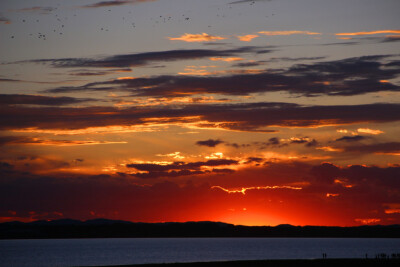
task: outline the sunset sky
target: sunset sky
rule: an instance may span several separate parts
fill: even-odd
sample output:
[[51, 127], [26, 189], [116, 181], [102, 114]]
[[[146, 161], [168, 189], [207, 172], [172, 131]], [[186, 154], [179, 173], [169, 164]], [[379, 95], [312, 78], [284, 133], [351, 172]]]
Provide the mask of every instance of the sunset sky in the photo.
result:
[[329, 225], [400, 224], [400, 1], [396, 0], [135, 0], [0, 0], [0, 222], [70, 218], [83, 220], [103, 218], [143, 222], [219, 221], [247, 225]]

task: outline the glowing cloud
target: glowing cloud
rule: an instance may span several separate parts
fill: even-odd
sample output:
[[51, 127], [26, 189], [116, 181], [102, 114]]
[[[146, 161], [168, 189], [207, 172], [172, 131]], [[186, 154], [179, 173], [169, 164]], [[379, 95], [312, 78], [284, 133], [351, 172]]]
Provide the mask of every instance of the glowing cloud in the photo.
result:
[[240, 41], [249, 42], [253, 39], [259, 37], [259, 35], [255, 35], [249, 34], [250, 35], [238, 36], [237, 37]]
[[244, 195], [245, 195], [247, 190], [255, 190], [272, 189], [284, 189], [299, 190], [304, 189], [300, 187], [286, 186], [266, 186], [248, 187], [243, 187], [240, 189], [227, 189], [220, 186], [213, 186], [211, 187], [212, 189], [216, 188], [226, 192], [230, 194], [233, 193], [240, 193]]
[[359, 222], [363, 224], [372, 224], [377, 223], [381, 221], [381, 219], [374, 218], [358, 219], [360, 218], [354, 220], [357, 222]]
[[330, 198], [328, 197], [336, 197], [340, 195], [336, 193], [327, 193], [326, 196], [326, 197]]
[[211, 57], [210, 60], [215, 61], [222, 61], [226, 62], [239, 61], [243, 60], [243, 58], [237, 57], [230, 57], [226, 58], [218, 57]]
[[83, 140], [85, 141], [77, 140], [54, 140], [44, 139], [25, 137], [3, 137], [4, 141], [0, 139], [0, 145], [33, 145], [56, 146], [66, 146], [89, 145], [112, 144], [126, 144], [127, 142], [102, 141], [91, 141]]
[[375, 130], [367, 128], [360, 128], [356, 130], [360, 133], [364, 133], [368, 134], [377, 135], [384, 133], [383, 131], [379, 130]]
[[361, 32], [357, 32], [341, 33], [337, 33], [334, 35], [343, 36], [350, 36], [365, 35], [369, 35], [382, 34], [389, 33], [400, 34], [400, 30], [381, 30], [379, 31], [375, 31]]
[[198, 34], [191, 34], [185, 33], [185, 34], [179, 37], [166, 37], [170, 40], [178, 40], [188, 42], [207, 42], [221, 40], [228, 39], [220, 36], [213, 36], [206, 33]]
[[306, 31], [261, 31], [257, 33], [263, 34], [269, 36], [287, 35], [303, 34], [306, 35], [320, 35], [321, 33]]
[[336, 148], [328, 146], [323, 146], [325, 147], [319, 147], [315, 148], [317, 149], [329, 152], [340, 152], [344, 150], [340, 148]]
[[384, 213], [385, 212], [387, 214], [395, 214], [400, 213], [400, 203], [388, 203], [384, 205], [385, 207]]

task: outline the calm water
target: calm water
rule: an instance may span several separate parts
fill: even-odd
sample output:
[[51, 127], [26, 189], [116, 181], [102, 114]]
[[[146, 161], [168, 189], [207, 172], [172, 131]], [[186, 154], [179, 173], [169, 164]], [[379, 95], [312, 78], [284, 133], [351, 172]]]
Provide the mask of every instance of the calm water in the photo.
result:
[[327, 253], [328, 258], [363, 258], [367, 252], [371, 258], [377, 253], [400, 253], [400, 239], [360, 239], [354, 238], [350, 239], [338, 238], [125, 238], [115, 238], [113, 239], [60, 239], [38, 240], [0, 240], [0, 266], [46, 266], [115, 265], [149, 263], [159, 263], [232, 260], [267, 259], [298, 259], [321, 258], [322, 253]]

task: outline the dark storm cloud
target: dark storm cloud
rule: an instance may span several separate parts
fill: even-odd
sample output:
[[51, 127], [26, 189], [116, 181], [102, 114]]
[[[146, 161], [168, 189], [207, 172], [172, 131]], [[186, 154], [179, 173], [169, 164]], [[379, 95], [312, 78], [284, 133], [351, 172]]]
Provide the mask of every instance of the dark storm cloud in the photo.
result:
[[18, 106], [0, 106], [0, 130], [28, 128], [51, 129], [81, 129], [89, 127], [98, 127], [114, 125], [126, 126], [141, 125], [151, 125], [150, 118], [162, 118], [167, 123], [191, 123], [199, 127], [220, 128], [240, 131], [267, 132], [274, 132], [269, 129], [263, 129], [263, 127], [279, 126], [284, 127], [309, 127], [329, 125], [339, 125], [370, 122], [390, 122], [400, 120], [400, 104], [379, 104], [332, 106], [305, 106], [289, 103], [274, 103], [263, 102], [259, 103], [235, 104], [196, 104], [176, 106], [154, 107], [135, 107], [124, 109], [120, 109], [112, 107], [83, 107], [79, 108], [57, 107], [42, 107], [38, 108]]
[[35, 105], [58, 106], [63, 105], [74, 104], [91, 101], [97, 101], [94, 99], [82, 99], [70, 97], [52, 97], [35, 95], [15, 94], [0, 94], [0, 104], [5, 105], [18, 105], [20, 104]]
[[336, 141], [355, 142], [367, 139], [367, 137], [358, 135], [355, 136], [344, 136], [335, 140]]
[[[276, 69], [254, 74], [238, 74], [223, 76], [194, 76], [170, 75], [146, 77], [134, 79], [116, 80], [90, 83], [82, 86], [74, 87], [61, 87], [48, 90], [48, 92], [65, 92], [109, 90], [119, 90], [132, 92], [133, 96], [174, 97], [183, 95], [210, 94], [237, 95], [247, 95], [257, 93], [285, 91], [292, 94], [310, 97], [324, 95], [330, 95], [349, 96], [382, 91], [400, 91], [400, 86], [387, 81], [398, 77], [400, 73], [398, 61], [388, 59], [389, 56], [368, 56], [366, 57], [349, 58], [335, 61], [319, 62], [308, 64], [297, 64], [287, 69]], [[110, 64], [114, 65], [113, 60], [91, 61], [76, 63], [61, 60], [61, 62], [53, 62], [53, 64], [61, 66], [72, 66], [82, 64]], [[227, 49], [222, 53], [227, 53]]]
[[256, 47], [249, 46], [235, 49], [225, 50], [200, 49], [186, 50], [174, 50], [128, 54], [116, 55], [98, 59], [90, 58], [72, 58], [50, 59], [40, 59], [27, 61], [23, 61], [23, 63], [50, 63], [53, 67], [62, 68], [90, 67], [97, 68], [122, 68], [142, 66], [149, 64], [152, 62], [184, 60], [205, 58], [212, 57], [220, 57], [238, 55], [236, 54], [251, 52], [256, 52], [260, 49]]
[[214, 147], [222, 143], [223, 143], [225, 142], [218, 139], [214, 140], [213, 139], [209, 139], [207, 140], [202, 141], [198, 141], [197, 140], [196, 145], [203, 146]]

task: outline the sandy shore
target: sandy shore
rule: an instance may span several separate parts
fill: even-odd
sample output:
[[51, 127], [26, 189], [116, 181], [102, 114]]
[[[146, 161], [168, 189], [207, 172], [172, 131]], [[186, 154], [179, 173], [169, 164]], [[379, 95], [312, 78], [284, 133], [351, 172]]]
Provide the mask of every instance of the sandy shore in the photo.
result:
[[353, 267], [360, 266], [400, 266], [400, 259], [312, 259], [308, 260], [262, 260], [240, 261], [207, 262], [185, 263], [152, 264], [126, 265], [112, 266], [115, 267], [130, 267], [128, 266], [137, 267], [215, 267], [228, 267], [232, 266], [234, 267], [238, 266], [249, 267], [255, 267], [266, 266], [270, 267], [279, 266], [284, 267], [319, 266], [323, 266], [327, 267], [332, 266], [349, 266]]

